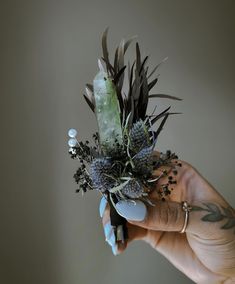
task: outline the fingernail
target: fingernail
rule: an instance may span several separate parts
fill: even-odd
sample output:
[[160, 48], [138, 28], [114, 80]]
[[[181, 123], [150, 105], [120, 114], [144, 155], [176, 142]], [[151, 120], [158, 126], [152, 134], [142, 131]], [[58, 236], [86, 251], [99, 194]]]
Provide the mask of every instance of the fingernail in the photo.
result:
[[135, 221], [143, 221], [146, 215], [147, 211], [147, 209], [144, 203], [138, 200], [132, 201], [125, 201], [121, 200], [123, 201], [119, 201], [115, 206], [118, 213], [123, 217], [130, 220]]
[[103, 196], [101, 199], [99, 207], [99, 213], [101, 218], [102, 218], [107, 204], [107, 201], [105, 197]]
[[108, 222], [104, 227], [104, 231], [106, 239], [106, 240], [109, 244], [111, 246], [115, 245], [116, 242], [114, 232], [110, 222]]
[[112, 231], [111, 223], [109, 222], [105, 224], [104, 229], [104, 233], [107, 240], [110, 236], [111, 231]]
[[118, 248], [117, 243], [116, 245], [112, 246], [112, 253], [115, 255], [119, 254], [118, 253]]
[[113, 247], [116, 243], [115, 236], [113, 232], [112, 232], [111, 236], [108, 238], [107, 239], [108, 244], [109, 242], [109, 245]]

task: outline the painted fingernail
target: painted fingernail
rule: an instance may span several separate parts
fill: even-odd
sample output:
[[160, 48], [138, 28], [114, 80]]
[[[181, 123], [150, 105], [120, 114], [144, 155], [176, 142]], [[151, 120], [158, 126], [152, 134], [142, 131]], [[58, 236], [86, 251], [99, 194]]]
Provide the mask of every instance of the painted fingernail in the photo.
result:
[[102, 218], [107, 204], [107, 201], [105, 197], [103, 196], [101, 199], [99, 207], [99, 213], [101, 218]]
[[118, 248], [117, 243], [116, 245], [112, 246], [112, 253], [115, 255], [119, 254], [118, 253]]
[[105, 224], [104, 229], [104, 233], [107, 240], [109, 238], [112, 231], [111, 223], [109, 222]]
[[110, 222], [108, 222], [104, 227], [104, 231], [106, 239], [106, 240], [109, 244], [111, 246], [115, 245], [116, 242], [114, 232]]
[[132, 201], [126, 201], [122, 200], [118, 202], [115, 207], [116, 207], [117, 212], [123, 217], [130, 220], [135, 221], [143, 221], [147, 213], [147, 209], [144, 203], [138, 200]]
[[107, 237], [107, 242], [108, 242], [110, 246], [114, 246], [116, 242], [115, 239], [115, 237], [114, 232], [112, 232], [110, 237], [108, 239]]

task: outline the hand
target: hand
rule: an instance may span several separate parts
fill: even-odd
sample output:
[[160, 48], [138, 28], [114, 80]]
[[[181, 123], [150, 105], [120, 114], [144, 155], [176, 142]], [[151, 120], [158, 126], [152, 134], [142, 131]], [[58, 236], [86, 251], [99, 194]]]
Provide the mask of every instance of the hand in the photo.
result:
[[[235, 283], [235, 215], [234, 211], [219, 193], [190, 165], [182, 161], [177, 161], [183, 165], [178, 169], [177, 182], [167, 201], [160, 201], [156, 190], [151, 194], [150, 199], [155, 206], [146, 205], [145, 214], [140, 218], [143, 213], [143, 208], [141, 208], [137, 217], [143, 221], [133, 221], [138, 208], [134, 210], [125, 208], [121, 215], [128, 218], [127, 224], [129, 239], [123, 244], [115, 244], [115, 240], [109, 217], [109, 205], [102, 199], [100, 206], [100, 213], [103, 217], [102, 221], [107, 239], [112, 248], [114, 254], [119, 254], [127, 248], [129, 243], [135, 240], [142, 240], [148, 243], [155, 249], [167, 258], [170, 262], [191, 279], [197, 283]], [[185, 233], [179, 233], [183, 227], [185, 219], [185, 213], [182, 209], [182, 201], [186, 201], [191, 205], [192, 209], [189, 213], [189, 221]], [[157, 187], [166, 182], [166, 176], [160, 180]], [[128, 219], [131, 215], [133, 220]], [[169, 169], [169, 175], [172, 175]], [[138, 201], [136, 206], [139, 206]]]

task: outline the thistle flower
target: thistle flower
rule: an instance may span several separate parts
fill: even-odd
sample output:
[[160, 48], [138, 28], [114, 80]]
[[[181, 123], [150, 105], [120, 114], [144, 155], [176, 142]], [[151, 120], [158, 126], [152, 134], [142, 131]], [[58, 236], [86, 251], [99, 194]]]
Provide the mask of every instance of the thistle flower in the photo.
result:
[[116, 181], [114, 176], [116, 173], [112, 162], [110, 158], [96, 158], [98, 159], [94, 159], [92, 163], [91, 162], [90, 172], [92, 183], [95, 189], [104, 192], [108, 190], [112, 187], [116, 185]]
[[153, 162], [152, 155], [153, 149], [151, 145], [150, 147], [146, 147], [144, 148], [134, 156], [132, 160], [135, 166], [133, 170], [139, 174], [149, 174], [152, 172], [153, 168]]
[[133, 178], [121, 189], [123, 190], [121, 190], [124, 195], [130, 198], [140, 198], [144, 193], [144, 189], [142, 184], [141, 181], [138, 180]]
[[132, 150], [136, 153], [140, 151], [141, 149], [146, 147], [150, 145], [150, 139], [149, 134], [147, 128], [142, 120], [140, 118], [140, 120], [133, 124], [133, 126], [130, 131], [129, 138], [130, 136], [130, 146]]

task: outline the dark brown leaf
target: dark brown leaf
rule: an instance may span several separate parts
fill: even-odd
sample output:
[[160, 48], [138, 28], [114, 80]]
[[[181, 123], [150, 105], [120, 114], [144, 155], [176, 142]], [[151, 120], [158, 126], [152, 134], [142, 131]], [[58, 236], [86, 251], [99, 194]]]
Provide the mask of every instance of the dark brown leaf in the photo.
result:
[[[108, 62], [109, 64], [109, 56], [107, 44], [107, 39], [108, 29], [107, 27], [102, 36], [102, 45], [103, 57], [105, 60], [106, 65]], [[107, 69], [108, 71], [108, 67], [107, 65]]]
[[121, 76], [121, 74], [122, 76], [126, 68], [126, 66], [125, 66], [120, 70], [119, 71], [115, 76], [113, 80], [114, 82], [115, 85], [117, 83]]
[[138, 71], [139, 72], [141, 65], [141, 57], [140, 50], [138, 42], [136, 44], [136, 68]]
[[147, 78], [149, 79], [155, 72], [168, 58], [169, 57], [167, 57], [163, 59], [152, 71], [148, 76]]
[[93, 104], [86, 95], [87, 94], [83, 94], [84, 97], [87, 103], [93, 112], [95, 111], [95, 106]]
[[130, 39], [125, 42], [124, 47], [124, 54], [126, 52], [129, 46], [132, 42], [133, 40], [137, 38], [137, 36], [134, 36], [130, 38]]
[[159, 114], [155, 116], [156, 117], [151, 120], [151, 125], [152, 125], [159, 119], [168, 112], [168, 110], [172, 107], [169, 106], [168, 108], [163, 111]]
[[155, 78], [153, 81], [148, 84], [148, 89], [149, 91], [154, 87], [158, 80], [158, 78]]
[[162, 130], [165, 123], [169, 115], [169, 113], [166, 113], [165, 116], [161, 122], [160, 125], [157, 130], [155, 136], [156, 134], [156, 139], [158, 137], [161, 131]]
[[149, 57], [147, 56], [146, 56], [142, 63], [139, 71], [139, 75], [140, 75], [144, 68], [144, 66], [146, 63]]
[[182, 101], [180, 100], [183, 100], [177, 97], [165, 94], [151, 94], [150, 96], [149, 94], [149, 98], [164, 98], [176, 100]]
[[109, 61], [107, 61], [103, 56], [102, 58], [106, 65], [107, 71], [109, 71], [110, 74], [113, 78], [115, 76], [115, 72], [114, 68]]

